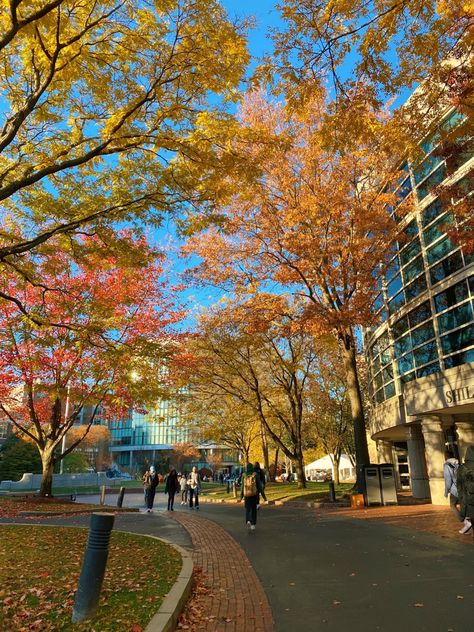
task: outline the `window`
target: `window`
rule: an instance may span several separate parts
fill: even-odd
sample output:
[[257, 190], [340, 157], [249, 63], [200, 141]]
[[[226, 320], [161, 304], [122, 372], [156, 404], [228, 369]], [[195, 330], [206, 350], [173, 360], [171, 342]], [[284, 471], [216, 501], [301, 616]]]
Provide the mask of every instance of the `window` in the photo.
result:
[[395, 339], [402, 335], [402, 334], [406, 332], [409, 327], [407, 315], [394, 323], [392, 327], [392, 332], [393, 336]]
[[435, 341], [431, 341], [413, 351], [413, 356], [417, 367], [428, 363], [438, 358], [436, 343]]
[[442, 182], [446, 176], [446, 171], [445, 166], [446, 165], [442, 164], [418, 186], [417, 191], [419, 200], [421, 200], [425, 197], [430, 193], [432, 189]]
[[397, 195], [400, 199], [404, 199], [408, 196], [412, 189], [410, 178], [408, 176], [402, 183], [400, 187], [397, 191]]
[[395, 396], [395, 384], [392, 380], [392, 382], [388, 384], [384, 387], [384, 391], [385, 399], [388, 399], [394, 396]]
[[415, 183], [417, 185], [427, 176], [439, 165], [442, 160], [441, 157], [434, 154], [431, 154], [424, 159], [413, 171]]
[[443, 241], [439, 242], [434, 246], [427, 250], [427, 260], [430, 265], [440, 260], [457, 247], [453, 244], [449, 238], [445, 238]]
[[382, 403], [384, 400], [384, 393], [383, 389], [380, 389], [380, 390], [376, 392], [375, 397], [376, 403]]
[[374, 300], [373, 307], [374, 310], [377, 311], [384, 305], [384, 299], [382, 294], [381, 293], [377, 295]]
[[383, 383], [382, 373], [380, 372], [378, 372], [374, 379], [375, 389], [377, 389], [381, 387]]
[[445, 367], [450, 368], [463, 364], [467, 363], [474, 362], [474, 348], [469, 350], [465, 351], [455, 354], [444, 359]]
[[436, 200], [425, 208], [422, 213], [421, 220], [423, 226], [427, 226], [432, 221], [442, 212], [442, 205], [440, 200], [436, 198]]
[[435, 309], [438, 313], [459, 303], [468, 298], [468, 288], [465, 280], [464, 280], [450, 287], [446, 290], [438, 294], [434, 298]]
[[415, 379], [416, 375], [414, 371], [411, 372], [404, 375], [400, 377], [400, 381], [403, 383], [407, 383]]
[[417, 276], [424, 271], [423, 260], [420, 254], [419, 256], [403, 269], [402, 273], [405, 285], [406, 284], [413, 280]]
[[385, 276], [387, 280], [391, 279], [393, 276], [399, 272], [400, 268], [399, 260], [397, 255], [389, 264], [386, 271]]
[[402, 289], [402, 282], [401, 277], [402, 276], [398, 275], [388, 284], [387, 290], [388, 298], [392, 298], [398, 292]]
[[457, 251], [430, 269], [430, 275], [432, 286], [459, 270], [463, 267], [463, 263], [461, 255], [459, 251]]
[[389, 302], [388, 306], [389, 310], [389, 313], [392, 314], [398, 311], [405, 303], [405, 297], [403, 291], [398, 294], [390, 301]]
[[440, 372], [440, 367], [439, 362], [436, 362], [432, 364], [421, 368], [416, 370], [416, 378], [420, 378], [436, 373]]
[[394, 344], [394, 349], [396, 357], [398, 357], [410, 350], [412, 346], [410, 334], [409, 333], [397, 340]]
[[450, 333], [445, 336], [441, 337], [441, 346], [444, 354], [448, 354], [465, 348], [474, 345], [474, 325], [468, 325], [468, 326]]
[[419, 295], [426, 290], [427, 286], [426, 279], [425, 275], [419, 277], [409, 284], [405, 289], [405, 294], [407, 302], [413, 299]]
[[406, 373], [410, 371], [414, 368], [414, 363], [413, 354], [409, 353], [404, 356], [398, 359], [398, 363], [399, 373], [402, 374]]
[[424, 343], [434, 337], [434, 330], [433, 325], [431, 320], [425, 324], [421, 326], [411, 332], [412, 346], [415, 347], [419, 345]]
[[444, 225], [453, 225], [454, 221], [454, 217], [452, 213], [448, 213], [443, 215], [435, 222], [428, 227], [424, 232], [424, 237], [425, 245], [427, 246], [437, 239], [445, 235], [446, 231], [444, 229]]
[[411, 328], [415, 327], [431, 317], [431, 310], [429, 301], [425, 301], [425, 302], [409, 312], [408, 317], [409, 323]]
[[454, 329], [468, 323], [472, 320], [472, 307], [470, 303], [466, 303], [451, 310], [439, 316], [438, 317], [438, 325], [441, 333]]
[[[402, 266], [408, 263], [418, 255], [421, 251], [421, 246], [420, 241], [418, 236], [413, 241], [404, 247], [400, 252], [400, 261]], [[402, 244], [399, 245], [402, 246]]]

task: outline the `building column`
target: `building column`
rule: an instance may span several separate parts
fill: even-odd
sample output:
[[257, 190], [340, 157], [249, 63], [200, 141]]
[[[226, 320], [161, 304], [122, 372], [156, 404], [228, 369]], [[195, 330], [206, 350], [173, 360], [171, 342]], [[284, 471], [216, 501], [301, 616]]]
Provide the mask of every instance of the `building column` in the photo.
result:
[[378, 463], [383, 464], [393, 463], [393, 459], [392, 444], [390, 441], [381, 440], [377, 440], [376, 442]]
[[443, 471], [445, 459], [445, 439], [442, 424], [439, 418], [433, 415], [429, 415], [422, 418], [421, 427], [425, 444], [425, 455], [432, 503], [436, 505], [448, 505], [449, 501], [444, 495], [444, 476]]
[[460, 462], [463, 462], [466, 453], [467, 447], [474, 444], [474, 421], [456, 421], [455, 417], [455, 424]]
[[133, 463], [133, 450], [130, 450], [129, 469], [130, 468], [131, 470]]
[[413, 497], [421, 499], [430, 497], [430, 490], [426, 468], [425, 455], [423, 442], [423, 438], [420, 425], [416, 423], [407, 426], [407, 445], [411, 487]]

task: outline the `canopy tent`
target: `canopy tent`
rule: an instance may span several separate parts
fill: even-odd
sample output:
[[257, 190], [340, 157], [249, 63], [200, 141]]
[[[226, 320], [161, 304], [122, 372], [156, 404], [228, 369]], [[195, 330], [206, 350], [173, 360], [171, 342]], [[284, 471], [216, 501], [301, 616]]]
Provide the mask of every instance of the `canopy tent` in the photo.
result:
[[[334, 479], [334, 471], [330, 454], [323, 457], [305, 466], [305, 475], [308, 480], [315, 480], [320, 477], [321, 472], [330, 472]], [[339, 476], [340, 480], [344, 480], [355, 479], [356, 475], [356, 471], [348, 456], [344, 454], [341, 457], [339, 464]]]

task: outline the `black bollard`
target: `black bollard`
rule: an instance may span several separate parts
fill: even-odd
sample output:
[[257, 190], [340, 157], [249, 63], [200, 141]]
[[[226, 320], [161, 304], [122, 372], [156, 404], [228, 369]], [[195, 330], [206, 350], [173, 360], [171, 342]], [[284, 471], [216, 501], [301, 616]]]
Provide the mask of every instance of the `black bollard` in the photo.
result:
[[117, 507], [122, 507], [124, 496], [125, 491], [125, 487], [120, 487], [120, 489], [117, 500]]
[[334, 483], [331, 479], [328, 483], [329, 487], [329, 492], [330, 500], [331, 502], [335, 502], [336, 500], [335, 488]]
[[107, 561], [109, 542], [114, 520], [114, 514], [104, 513], [92, 513], [89, 536], [86, 550], [84, 556], [72, 617], [72, 622], [77, 623], [93, 617], [97, 609]]
[[231, 493], [230, 492], [230, 482], [228, 479], [227, 484], [227, 494]]

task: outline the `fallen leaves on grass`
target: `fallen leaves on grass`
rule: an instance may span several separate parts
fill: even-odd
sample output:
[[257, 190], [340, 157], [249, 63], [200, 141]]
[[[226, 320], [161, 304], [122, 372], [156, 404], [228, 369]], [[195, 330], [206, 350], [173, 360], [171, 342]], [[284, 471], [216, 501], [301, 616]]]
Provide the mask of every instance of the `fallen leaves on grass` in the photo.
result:
[[171, 547], [159, 541], [127, 533], [112, 532], [109, 556], [97, 617], [93, 623], [71, 624], [71, 617], [88, 531], [84, 529], [38, 526], [0, 525], [0, 627], [2, 631], [54, 632], [61, 630], [84, 632], [117, 630], [117, 622], [121, 621], [120, 629], [126, 632], [141, 632], [160, 606], [163, 599], [174, 583], [181, 567], [181, 556]]

